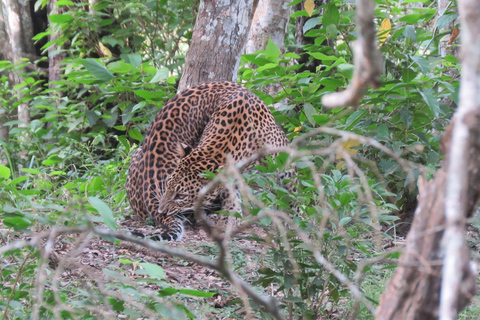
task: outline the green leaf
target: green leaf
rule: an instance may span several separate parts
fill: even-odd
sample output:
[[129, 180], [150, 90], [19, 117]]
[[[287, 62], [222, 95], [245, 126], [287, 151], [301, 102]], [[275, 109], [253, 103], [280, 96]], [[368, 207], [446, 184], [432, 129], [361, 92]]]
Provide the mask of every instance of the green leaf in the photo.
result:
[[400, 117], [402, 120], [406, 128], [408, 129], [411, 125], [413, 121], [409, 110], [406, 106], [403, 106], [400, 110]]
[[411, 56], [411, 58], [420, 68], [423, 73], [426, 74], [428, 73], [430, 69], [430, 65], [428, 61], [422, 56], [418, 55], [413, 55], [415, 56]]
[[452, 63], [459, 63], [459, 62], [458, 58], [452, 55], [447, 55], [443, 57], [445, 58], [444, 59], [449, 62]]
[[11, 172], [9, 168], [5, 166], [0, 164], [0, 178], [7, 179], [9, 179]]
[[307, 53], [316, 59], [324, 61], [334, 61], [338, 59], [336, 56], [329, 56], [319, 52], [309, 52]]
[[126, 63], [123, 61], [119, 60], [108, 64], [107, 68], [112, 72], [117, 73], [124, 74], [129, 72], [135, 68], [130, 64]]
[[134, 67], [136, 67], [135, 68], [140, 66], [142, 62], [142, 56], [138, 53], [130, 53], [126, 54], [124, 53], [120, 55], [120, 57], [124, 62], [128, 63]]
[[165, 288], [160, 290], [159, 291], [159, 296], [161, 297], [170, 296], [175, 294], [178, 293], [178, 290], [174, 288]]
[[272, 69], [278, 67], [278, 63], [268, 63], [264, 65], [263, 65], [258, 68], [257, 69], [257, 73], [261, 73], [262, 72], [265, 70]]
[[124, 303], [125, 305], [125, 301], [114, 299], [116, 298], [108, 297], [108, 299], [109, 303], [114, 311], [122, 312], [125, 310]]
[[161, 280], [165, 279], [165, 276], [163, 268], [155, 264], [149, 263], [140, 263], [140, 264], [144, 269], [142, 270], [140, 269], [135, 272], [138, 274], [145, 274], [153, 278], [155, 278]]
[[169, 69], [167, 68], [159, 68], [161, 69], [157, 69], [155, 76], [151, 79], [149, 83], [155, 83], [166, 80], [168, 77], [169, 73]]
[[23, 229], [29, 227], [31, 224], [31, 220], [25, 217], [19, 216], [15, 216], [13, 217], [5, 217], [3, 220], [3, 224], [8, 227], [18, 228], [19, 229]]
[[279, 57], [281, 53], [281, 52], [276, 44], [269, 38], [267, 45], [266, 44], [265, 55], [266, 59], [272, 62], [275, 62]]
[[96, 112], [91, 110], [87, 110], [85, 113], [86, 116], [89, 122], [89, 123], [90, 126], [94, 126], [97, 122], [99, 117], [96, 113]]
[[324, 26], [335, 25], [335, 26], [339, 24], [340, 18], [340, 14], [338, 9], [333, 1], [331, 1], [327, 6], [327, 8], [324, 13], [322, 18], [322, 22]]
[[384, 124], [379, 124], [377, 128], [377, 135], [379, 139], [388, 139], [390, 134], [389, 131], [388, 127]]
[[402, 34], [407, 38], [411, 39], [412, 41], [416, 41], [417, 37], [417, 34], [415, 28], [411, 25], [406, 25], [406, 26]]
[[300, 59], [301, 56], [295, 53], [291, 52], [288, 52], [284, 54], [284, 56], [285, 58]]
[[411, 24], [414, 24], [419, 23], [417, 22], [425, 16], [422, 14], [409, 14], [411, 15], [406, 15], [400, 18], [399, 21]]
[[139, 130], [133, 128], [128, 131], [128, 134], [131, 138], [141, 142], [143, 139], [143, 137]]
[[178, 289], [178, 292], [182, 294], [198, 297], [206, 297], [206, 298], [214, 296], [217, 293], [213, 292], [206, 292], [197, 290], [189, 289]]
[[60, 6], [72, 5], [73, 7], [74, 3], [72, 1], [68, 0], [60, 0], [58, 1], [53, 5]]
[[53, 171], [48, 174], [52, 176], [59, 175], [66, 175], [66, 173], [62, 171]]
[[147, 100], [163, 100], [165, 97], [164, 93], [162, 92], [151, 91], [139, 89], [134, 91], [135, 94], [140, 97]]
[[320, 17], [313, 17], [315, 18], [311, 18], [306, 21], [303, 27], [303, 32], [304, 34], [309, 30], [313, 28], [322, 22], [322, 18]]
[[410, 68], [407, 68], [403, 70], [402, 75], [402, 80], [404, 83], [408, 83], [414, 79], [417, 75], [418, 73], [414, 71], [414, 70]]
[[114, 230], [116, 230], [116, 226], [112, 211], [111, 210], [103, 201], [96, 197], [88, 197], [88, 200], [92, 206], [96, 209], [101, 216], [102, 216], [103, 220], [108, 227]]
[[41, 174], [42, 172], [36, 169], [26, 168], [22, 168], [24, 169], [20, 169], [20, 171], [32, 174]]
[[114, 76], [104, 65], [103, 65], [96, 61], [92, 59], [84, 59], [86, 60], [81, 60], [81, 62], [90, 73], [97, 78], [104, 81], [108, 81], [115, 77]]
[[62, 23], [69, 22], [75, 19], [70, 14], [64, 13], [66, 14], [53, 14], [48, 16], [49, 20], [53, 23]]
[[319, 126], [325, 125], [331, 119], [330, 116], [321, 114], [319, 115], [312, 115], [312, 117], [314, 120], [316, 125]]
[[340, 71], [347, 79], [351, 79], [353, 75], [354, 69], [354, 65], [346, 63], [342, 63], [344, 64], [339, 64], [337, 67]]
[[438, 118], [441, 112], [441, 110], [439, 106], [439, 102], [437, 100], [431, 93], [424, 91], [425, 92], [420, 92], [420, 93], [422, 97], [436, 117]]
[[327, 35], [329, 35], [330, 38], [336, 37], [336, 36], [338, 32], [338, 30], [336, 26], [332, 24], [326, 27]]
[[312, 116], [317, 114], [317, 110], [309, 103], [305, 103], [304, 106], [303, 111], [304, 109], [304, 113], [311, 125], [315, 126], [315, 121], [313, 117]]
[[349, 223], [352, 219], [351, 217], [345, 217], [341, 219], [340, 218], [339, 225], [342, 226], [343, 226]]
[[436, 26], [438, 29], [442, 29], [456, 19], [457, 19], [458, 15], [456, 13], [450, 12], [448, 13], [447, 13], [438, 18], [437, 23], [436, 21]]
[[356, 111], [351, 115], [347, 118], [345, 125], [345, 130], [349, 130], [361, 120], [367, 113], [367, 111], [363, 109], [360, 109]]
[[[21, 176], [19, 177], [18, 177], [10, 181], [9, 184], [11, 186], [15, 185], [28, 179], [30, 177], [25, 176]], [[1, 178], [1, 173], [0, 176]], [[1, 168], [0, 170], [1, 172]]]
[[118, 111], [116, 110], [110, 113], [112, 114], [109, 115], [104, 115], [102, 120], [108, 127], [112, 127], [115, 125], [118, 118]]

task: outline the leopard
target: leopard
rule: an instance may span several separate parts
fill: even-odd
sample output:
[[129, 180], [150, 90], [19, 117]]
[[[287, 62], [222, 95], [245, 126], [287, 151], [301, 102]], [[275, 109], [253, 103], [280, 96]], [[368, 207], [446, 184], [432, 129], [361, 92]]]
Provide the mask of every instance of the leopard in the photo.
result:
[[[126, 183], [126, 192], [131, 208], [140, 219], [154, 223], [160, 240], [179, 241], [183, 238], [187, 217], [192, 215], [199, 192], [211, 179], [204, 175], [205, 171], [215, 172], [225, 166], [228, 157], [235, 163], [252, 156], [265, 147], [280, 148], [288, 146], [289, 141], [284, 131], [276, 122], [270, 109], [258, 96], [242, 85], [232, 82], [212, 82], [191, 87], [173, 97], [159, 110], [144, 137], [143, 143], [133, 154], [129, 165]], [[225, 188], [218, 187], [204, 199], [203, 208], [207, 213], [214, 213], [220, 210], [241, 212], [240, 201]], [[294, 173], [288, 172], [283, 178], [291, 177]]]

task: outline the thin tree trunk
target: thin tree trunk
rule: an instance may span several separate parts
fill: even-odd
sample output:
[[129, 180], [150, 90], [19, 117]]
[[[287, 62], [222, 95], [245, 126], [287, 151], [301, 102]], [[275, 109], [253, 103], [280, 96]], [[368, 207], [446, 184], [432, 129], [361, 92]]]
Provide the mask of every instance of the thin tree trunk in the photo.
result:
[[[33, 25], [30, 11], [29, 2], [25, 0], [2, 0], [3, 2], [4, 16], [8, 38], [9, 45], [11, 52], [11, 61], [14, 62], [26, 57], [29, 57], [35, 54], [35, 47], [32, 39], [33, 35]], [[18, 118], [21, 122], [18, 127], [26, 127], [30, 122], [29, 105], [24, 103], [18, 106]], [[10, 77], [13, 83], [18, 84], [22, 83], [23, 79], [19, 73], [11, 72]]]
[[187, 55], [183, 74], [179, 84], [178, 92], [190, 87], [202, 83], [216, 81], [232, 81], [236, 80], [241, 54], [243, 51], [251, 24], [256, 5], [258, 0], [201, 0], [199, 10], [189, 50]]
[[[58, 51], [62, 48], [56, 44], [52, 44], [48, 49], [49, 66], [48, 70], [49, 84], [49, 89], [55, 88], [54, 82], [61, 80], [61, 72], [59, 62], [65, 58], [66, 54]], [[61, 13], [56, 5], [57, 0], [50, 0], [47, 5], [48, 11], [48, 15]], [[58, 40], [60, 36], [60, 30], [52, 30], [49, 36], [49, 42], [52, 42]], [[61, 96], [61, 92], [57, 94]]]
[[445, 161], [444, 165], [430, 182], [419, 181], [420, 196], [412, 227], [408, 235], [405, 249], [398, 266], [383, 295], [377, 313], [377, 318], [382, 320], [405, 319], [455, 319], [457, 315], [470, 301], [476, 290], [476, 276], [469, 264], [469, 250], [465, 238], [465, 226], [467, 219], [471, 215], [480, 196], [480, 171], [477, 166], [480, 161], [480, 32], [480, 8], [476, 0], [459, 0], [460, 16], [462, 20], [462, 77], [460, 99], [460, 105], [452, 122], [445, 133], [442, 144]]
[[253, 53], [260, 50], [264, 50], [270, 37], [275, 44], [283, 52], [286, 29], [290, 16], [291, 6], [287, 5], [292, 1], [288, 0], [259, 0], [257, 8], [256, 8], [245, 49], [245, 53]]
[[[245, 53], [247, 54], [256, 52], [260, 50], [265, 50], [267, 44], [270, 38], [277, 46], [282, 53], [283, 53], [286, 30], [290, 16], [291, 6], [287, 5], [292, 1], [288, 0], [259, 0], [253, 19], [245, 49]], [[283, 88], [281, 83], [273, 83], [262, 87], [262, 91], [271, 96], [275, 97]], [[278, 109], [287, 104], [287, 100], [285, 99], [280, 102], [275, 104], [274, 108]]]
[[[11, 54], [10, 45], [8, 41], [7, 24], [6, 18], [7, 16], [7, 12], [3, 1], [0, 1], [0, 60], [11, 60]], [[8, 121], [8, 119], [10, 112], [9, 108], [5, 105], [0, 105], [0, 141], [7, 141], [9, 136], [9, 127], [3, 125]], [[6, 164], [6, 157], [4, 157], [3, 153], [0, 153], [0, 163]]]
[[[480, 7], [477, 0], [459, 0], [458, 3], [462, 28], [461, 46], [462, 74], [459, 106], [455, 115], [451, 146], [449, 152], [449, 159], [447, 175], [447, 187], [445, 197], [446, 228], [443, 240], [443, 247], [444, 263], [443, 270], [440, 315], [441, 320], [455, 320], [458, 314], [471, 299], [472, 290], [465, 291], [465, 288], [475, 288], [475, 276], [470, 268], [469, 249], [465, 239], [467, 218], [471, 214], [480, 193], [480, 175], [478, 167], [480, 160], [480, 22]], [[465, 276], [473, 281], [469, 284], [465, 283]]]
[[[454, 40], [456, 39], [455, 32], [455, 25], [458, 24], [458, 18], [457, 18], [437, 31], [440, 33], [447, 31], [451, 31], [451, 33], [444, 36], [440, 39], [439, 44], [439, 52], [442, 57], [446, 56], [447, 54], [451, 54], [458, 57], [458, 47], [451, 45], [457, 42]], [[438, 0], [437, 9], [438, 15], [444, 14], [447, 10], [452, 9], [457, 10], [456, 6], [452, 8], [453, 4], [451, 0]]]

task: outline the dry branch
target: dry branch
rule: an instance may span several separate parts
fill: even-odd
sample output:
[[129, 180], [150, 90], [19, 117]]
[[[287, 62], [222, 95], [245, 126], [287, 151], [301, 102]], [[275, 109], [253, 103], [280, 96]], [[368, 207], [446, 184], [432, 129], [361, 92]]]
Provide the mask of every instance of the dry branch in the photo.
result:
[[358, 0], [356, 9], [357, 31], [357, 35], [358, 39], [352, 43], [354, 54], [354, 73], [350, 85], [346, 90], [341, 92], [328, 94], [322, 97], [322, 102], [325, 107], [357, 106], [361, 100], [368, 86], [377, 87], [381, 81], [380, 79], [383, 66], [383, 60], [380, 53], [377, 48], [377, 42], [375, 41], [376, 31], [374, 21], [374, 0]]

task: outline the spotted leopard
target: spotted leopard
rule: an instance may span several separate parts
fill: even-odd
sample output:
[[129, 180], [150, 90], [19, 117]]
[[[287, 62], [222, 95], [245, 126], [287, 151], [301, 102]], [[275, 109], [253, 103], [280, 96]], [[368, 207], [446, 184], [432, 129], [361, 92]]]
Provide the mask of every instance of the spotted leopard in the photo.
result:
[[[143, 220], [151, 220], [159, 230], [159, 237], [165, 240], [179, 240], [183, 237], [184, 225], [187, 215], [192, 213], [194, 204], [200, 189], [210, 180], [200, 175], [206, 170], [213, 172], [224, 165], [228, 154], [237, 162], [253, 154], [266, 145], [274, 147], [283, 147], [289, 143], [283, 131], [275, 122], [273, 115], [263, 101], [245, 87], [230, 81], [204, 84], [187, 89], [169, 100], [158, 113], [145, 136], [143, 145], [136, 150], [131, 159], [126, 185], [127, 195], [133, 211]], [[204, 208], [209, 212], [220, 210], [239, 210], [238, 205], [223, 188], [218, 188], [215, 192], [211, 193], [204, 203]]]

